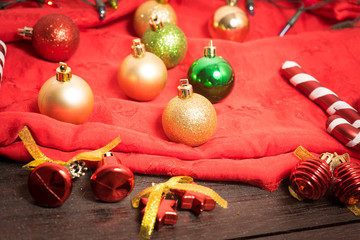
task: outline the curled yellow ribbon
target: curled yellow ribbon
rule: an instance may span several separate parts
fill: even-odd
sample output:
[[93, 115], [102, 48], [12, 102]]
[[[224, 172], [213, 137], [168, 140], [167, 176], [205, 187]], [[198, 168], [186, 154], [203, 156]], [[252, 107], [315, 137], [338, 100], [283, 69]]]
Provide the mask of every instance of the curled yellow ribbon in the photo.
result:
[[149, 198], [145, 209], [145, 213], [141, 225], [139, 237], [143, 238], [150, 239], [156, 220], [156, 218], [161, 199], [164, 193], [168, 192], [172, 189], [176, 189], [181, 190], [198, 192], [206, 195], [210, 197], [216, 201], [222, 208], [227, 208], [227, 201], [220, 197], [216, 192], [209, 188], [203, 186], [191, 184], [193, 180], [191, 177], [185, 176], [179, 176], [170, 178], [167, 182], [158, 184], [148, 188], [135, 195], [132, 199], [132, 206], [138, 209], [141, 198]]
[[48, 157], [43, 153], [41, 151], [37, 145], [30, 132], [27, 126], [24, 126], [22, 130], [18, 134], [23, 143], [30, 154], [34, 159], [34, 160], [23, 166], [24, 169], [31, 170], [37, 166], [43, 163], [47, 162], [51, 162], [59, 164], [64, 166], [76, 161], [81, 160], [96, 161], [100, 161], [102, 158], [104, 153], [110, 151], [120, 143], [121, 141], [120, 137], [116, 137], [113, 141], [101, 148], [93, 151], [85, 152], [80, 153], [75, 156], [69, 160], [65, 162], [60, 160], [53, 160]]
[[305, 160], [310, 158], [314, 158], [315, 156], [312, 154], [306, 149], [302, 146], [298, 146], [294, 152], [295, 156], [296, 156], [301, 160]]

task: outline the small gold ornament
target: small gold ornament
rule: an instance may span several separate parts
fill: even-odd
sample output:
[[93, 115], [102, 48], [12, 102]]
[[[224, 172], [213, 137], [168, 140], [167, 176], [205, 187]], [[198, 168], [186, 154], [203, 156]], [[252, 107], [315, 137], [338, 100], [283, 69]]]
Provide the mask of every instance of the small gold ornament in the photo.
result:
[[185, 144], [191, 146], [198, 146], [206, 142], [213, 134], [216, 128], [217, 122], [217, 114], [211, 102], [206, 98], [199, 94], [193, 93], [192, 86], [188, 83], [188, 79], [181, 79], [178, 88], [178, 96], [169, 101], [162, 115], [162, 126], [167, 137], [172, 141]]
[[249, 23], [248, 18], [246, 12], [239, 8], [237, 5], [238, 0], [227, 0], [227, 5], [223, 6], [216, 10], [216, 11], [210, 20], [208, 26], [209, 32], [212, 37], [240, 42], [244, 41], [248, 33], [249, 29]]
[[133, 21], [133, 26], [137, 36], [142, 37], [144, 33], [149, 27], [149, 19], [154, 16], [157, 15], [162, 22], [166, 22], [171, 23], [177, 25], [177, 17], [175, 12], [173, 8], [168, 4], [168, 0], [151, 0], [145, 2], [138, 7], [135, 13]]
[[151, 52], [145, 52], [144, 44], [141, 43], [140, 39], [133, 40], [132, 53], [123, 60], [119, 68], [118, 75], [118, 82], [120, 87], [127, 96], [135, 100], [144, 101], [152, 100], [161, 93], [165, 86], [167, 81], [167, 68], [161, 59]]
[[94, 103], [94, 98], [93, 93], [89, 85], [81, 78], [75, 75], [72, 75], [71, 69], [64, 63], [60, 62], [60, 66], [56, 70], [56, 75], [47, 80], [43, 85], [40, 90], [38, 98], [38, 105], [40, 113], [56, 119], [62, 121], [76, 124], [80, 124], [86, 121], [90, 115], [91, 115]]

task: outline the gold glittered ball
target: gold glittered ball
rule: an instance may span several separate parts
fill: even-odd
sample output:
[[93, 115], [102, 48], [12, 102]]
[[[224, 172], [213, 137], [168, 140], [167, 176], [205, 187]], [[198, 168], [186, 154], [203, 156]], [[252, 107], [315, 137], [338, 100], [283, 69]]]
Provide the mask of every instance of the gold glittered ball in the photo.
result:
[[163, 112], [162, 119], [162, 126], [167, 137], [172, 141], [185, 144], [191, 146], [198, 146], [206, 142], [213, 134], [216, 128], [217, 122], [217, 115], [212, 103], [200, 94], [193, 93], [193, 95], [189, 98], [184, 99], [176, 97], [169, 101]]
[[154, 16], [157, 16], [162, 22], [166, 22], [170, 23], [177, 24], [177, 17], [175, 12], [173, 8], [168, 4], [166, 0], [151, 0], [145, 2], [138, 7], [134, 15], [133, 23], [133, 27], [138, 37], [142, 37], [144, 33], [149, 27], [149, 19]]
[[89, 116], [91, 115], [94, 103], [94, 98], [93, 93], [89, 85], [81, 78], [73, 74], [70, 81], [62, 82], [57, 80], [55, 76], [47, 80], [41, 88], [38, 97], [38, 106], [41, 113], [61, 121], [77, 124], [80, 124], [86, 121]]

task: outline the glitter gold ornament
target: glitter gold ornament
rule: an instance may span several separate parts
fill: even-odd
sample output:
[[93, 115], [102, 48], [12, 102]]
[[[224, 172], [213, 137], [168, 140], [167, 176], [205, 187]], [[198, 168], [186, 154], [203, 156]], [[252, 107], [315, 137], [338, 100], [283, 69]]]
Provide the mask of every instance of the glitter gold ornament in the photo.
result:
[[191, 146], [198, 146], [206, 142], [213, 134], [216, 128], [217, 122], [217, 117], [215, 109], [208, 99], [199, 94], [193, 93], [192, 88], [187, 79], [181, 79], [178, 88], [178, 96], [169, 101], [162, 114], [162, 126], [167, 137], [172, 141], [185, 144]]
[[177, 17], [175, 12], [173, 8], [168, 4], [168, 0], [151, 0], [145, 2], [138, 7], [135, 13], [133, 21], [133, 26], [137, 36], [142, 37], [145, 32], [149, 27], [149, 19], [154, 16], [158, 16], [161, 21], [165, 23], [166, 22], [171, 23], [177, 25]]
[[142, 42], [144, 43], [146, 50], [153, 53], [159, 57], [165, 64], [168, 69], [173, 67], [180, 63], [185, 56], [187, 49], [187, 42], [186, 37], [179, 27], [173, 24], [169, 23], [163, 23], [160, 19], [156, 17], [152, 17], [150, 20], [150, 28], [144, 34], [142, 38]]
[[204, 96], [208, 99], [213, 103], [219, 102], [223, 99], [228, 96], [233, 88], [235, 78], [233, 70], [229, 63], [224, 59], [222, 57], [216, 56], [216, 48], [212, 45], [212, 41], [210, 41], [208, 46], [204, 48], [204, 57], [198, 59], [191, 65], [189, 69], [188, 74], [189, 83], [193, 86], [194, 92], [198, 93]]
[[124, 59], [120, 66], [118, 73], [118, 82], [120, 87], [127, 96], [133, 99], [141, 101], [146, 101], [151, 100], [158, 96], [165, 87], [167, 79], [167, 70], [165, 65], [161, 59], [154, 54], [149, 52], [145, 52], [144, 44], [141, 43], [140, 39], [133, 40], [132, 53]]
[[246, 12], [239, 8], [237, 5], [238, 0], [227, 0], [227, 5], [223, 6], [216, 10], [214, 14], [211, 18], [208, 25], [209, 32], [212, 37], [240, 42], [243, 42], [247, 35], [249, 30], [249, 23], [248, 18]]
[[93, 93], [89, 85], [81, 78], [75, 75], [72, 75], [71, 69], [64, 63], [60, 62], [60, 66], [56, 70], [56, 75], [47, 80], [43, 85], [40, 90], [38, 98], [38, 104], [40, 112], [41, 113], [61, 121], [77, 124], [85, 122], [92, 112], [94, 101]]
[[45, 16], [38, 20], [34, 27], [27, 27], [18, 30], [20, 35], [27, 39], [32, 40], [32, 44], [35, 50], [39, 55], [45, 59], [56, 62], [68, 60], [75, 52], [79, 44], [80, 38], [80, 33], [78, 28], [76, 24], [68, 17], [64, 15], [60, 14], [50, 14]]

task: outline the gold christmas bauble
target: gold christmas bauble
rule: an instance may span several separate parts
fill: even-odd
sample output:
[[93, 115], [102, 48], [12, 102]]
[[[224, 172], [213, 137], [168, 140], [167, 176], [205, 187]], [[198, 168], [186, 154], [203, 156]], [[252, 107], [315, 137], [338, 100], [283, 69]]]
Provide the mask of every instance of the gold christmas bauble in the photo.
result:
[[62, 121], [76, 124], [80, 124], [86, 121], [90, 115], [91, 115], [94, 103], [94, 98], [93, 93], [89, 85], [81, 78], [75, 75], [72, 75], [71, 70], [65, 63], [60, 63], [60, 66], [57, 70], [57, 74], [46, 81], [41, 88], [38, 97], [38, 105], [40, 113], [56, 119]]
[[191, 146], [198, 146], [206, 142], [213, 134], [216, 128], [217, 122], [217, 115], [213, 106], [209, 100], [201, 95], [192, 92], [192, 88], [187, 79], [185, 83], [184, 79], [179, 88], [179, 96], [176, 97], [170, 100], [164, 110], [162, 116], [162, 123], [163, 129], [167, 137], [172, 141], [185, 144]]
[[144, 33], [149, 27], [149, 19], [152, 17], [157, 16], [162, 22], [166, 22], [170, 23], [177, 24], [177, 17], [175, 12], [173, 8], [169, 5], [167, 0], [151, 0], [145, 2], [138, 7], [135, 13], [133, 21], [133, 26], [137, 36], [142, 37]]
[[118, 75], [118, 83], [123, 92], [130, 98], [141, 101], [148, 101], [153, 99], [161, 93], [165, 86], [167, 81], [167, 69], [163, 61], [153, 53], [145, 52], [144, 44], [141, 43], [140, 39], [133, 40], [132, 53], [123, 60], [119, 68]]
[[247, 15], [245, 11], [236, 6], [238, 0], [227, 0], [227, 5], [223, 6], [216, 10], [209, 22], [208, 27], [211, 37], [216, 38], [230, 40], [240, 42], [244, 41], [249, 31], [249, 23]]

